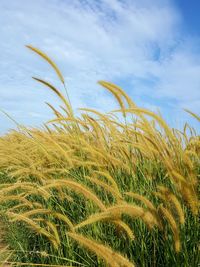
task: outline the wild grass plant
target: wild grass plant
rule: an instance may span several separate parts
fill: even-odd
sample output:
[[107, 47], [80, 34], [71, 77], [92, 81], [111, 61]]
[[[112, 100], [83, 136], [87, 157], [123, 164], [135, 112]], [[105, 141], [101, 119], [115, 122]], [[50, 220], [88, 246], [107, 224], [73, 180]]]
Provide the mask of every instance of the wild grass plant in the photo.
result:
[[[100, 81], [99, 84], [112, 93], [119, 105], [119, 109], [105, 114], [91, 109], [80, 109], [80, 115], [76, 115], [70, 102], [68, 94], [66, 98], [60, 91], [47, 81], [34, 77], [35, 80], [52, 90], [59, 98], [62, 104], [59, 110], [47, 102], [55, 117], [40, 129], [30, 129], [21, 126], [0, 138], [0, 207], [6, 234], [6, 241], [9, 246], [10, 260], [14, 266], [108, 266], [116, 267], [143, 266], [199, 266], [199, 227], [198, 223], [200, 158], [200, 137], [197, 131], [186, 123], [182, 131], [170, 128], [161, 116], [143, 108], [138, 107], [120, 87], [108, 82]], [[64, 78], [56, 65], [46, 54], [35, 48], [27, 46], [51, 65], [66, 90]], [[187, 111], [199, 121], [200, 117], [192, 112]]]

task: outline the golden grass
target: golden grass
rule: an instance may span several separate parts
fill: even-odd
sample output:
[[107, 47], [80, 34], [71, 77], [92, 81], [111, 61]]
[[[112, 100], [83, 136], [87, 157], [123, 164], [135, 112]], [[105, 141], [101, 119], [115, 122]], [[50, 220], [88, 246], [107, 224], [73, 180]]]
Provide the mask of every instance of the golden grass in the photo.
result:
[[[200, 149], [200, 139], [190, 126], [186, 125], [183, 132], [171, 129], [161, 116], [145, 109], [137, 107], [134, 103], [121, 88], [111, 83], [100, 81], [99, 83], [115, 96], [120, 106], [120, 110], [125, 118], [125, 123], [120, 122], [115, 111], [106, 115], [91, 109], [81, 109], [82, 113], [79, 117], [74, 117], [70, 102], [60, 92], [56, 87], [41, 79], [33, 78], [49, 88], [62, 100], [61, 112], [54, 108], [51, 104], [47, 103], [54, 113], [55, 117], [42, 130], [22, 128], [18, 131], [14, 131], [0, 138], [0, 169], [10, 177], [13, 182], [0, 185], [0, 202], [16, 201], [6, 212], [11, 221], [22, 221], [39, 234], [46, 236], [57, 250], [62, 241], [57, 227], [52, 220], [61, 220], [68, 227], [67, 232], [70, 237], [105, 260], [106, 264], [113, 266], [135, 266], [125, 258], [110, 248], [75, 232], [82, 228], [101, 221], [111, 223], [126, 233], [129, 240], [134, 239], [133, 232], [127, 223], [123, 221], [123, 214], [127, 215], [132, 219], [138, 219], [150, 229], [158, 227], [163, 233], [168, 225], [172, 229], [174, 239], [175, 249], [178, 253], [181, 248], [179, 233], [179, 222], [184, 226], [185, 218], [182, 205], [187, 205], [191, 210], [194, 216], [198, 215], [199, 205], [197, 190], [198, 183], [197, 176], [197, 167], [199, 163]], [[87, 206], [92, 204], [94, 211], [81, 221], [73, 221], [64, 213], [57, 212], [46, 207], [48, 200], [56, 194], [62, 200], [75, 201], [73, 193], [83, 197]], [[143, 166], [143, 174], [146, 180], [155, 180], [154, 173], [161, 166], [165, 173], [165, 178], [170, 186], [157, 185], [158, 192], [146, 192], [145, 196], [138, 192], [127, 191], [127, 185], [124, 177], [130, 177], [130, 184], [134, 182], [134, 174], [142, 162]], [[56, 72], [60, 80], [64, 85], [64, 78], [56, 65], [46, 54], [35, 48], [27, 46], [48, 62]], [[41, 203], [34, 200], [33, 195], [41, 197], [45, 200]], [[155, 204], [149, 199], [155, 195], [160, 204]], [[80, 170], [81, 176], [74, 175], [75, 170]], [[120, 180], [117, 173], [126, 173]], [[188, 128], [191, 132], [191, 138], [186, 133]], [[129, 118], [128, 114], [134, 115], [135, 119]], [[189, 111], [198, 120], [198, 116]], [[133, 201], [139, 203], [133, 205]]]

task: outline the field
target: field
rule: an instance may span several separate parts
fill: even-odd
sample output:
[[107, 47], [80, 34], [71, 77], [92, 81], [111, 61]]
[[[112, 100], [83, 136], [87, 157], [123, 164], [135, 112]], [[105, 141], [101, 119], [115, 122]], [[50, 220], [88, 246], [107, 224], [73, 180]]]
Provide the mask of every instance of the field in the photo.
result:
[[[182, 130], [170, 128], [160, 115], [137, 106], [120, 87], [108, 82], [100, 81], [99, 84], [111, 93], [119, 105], [119, 109], [106, 114], [90, 109], [80, 109], [80, 115], [75, 114], [66, 90], [66, 97], [56, 88], [46, 81], [34, 78], [38, 82], [52, 90], [62, 103], [59, 110], [47, 102], [55, 117], [39, 129], [30, 129], [17, 124], [18, 129], [0, 137], [0, 204], [1, 224], [3, 228], [3, 242], [8, 246], [2, 248], [1, 259], [14, 266], [100, 266], [123, 267], [144, 266], [197, 267], [200, 261], [199, 228], [198, 216], [199, 206], [200, 146], [200, 137], [198, 132], [186, 123]], [[57, 66], [46, 54], [35, 48], [27, 46], [49, 63], [58, 76], [62, 86], [66, 89], [64, 79]], [[200, 117], [190, 111], [186, 111], [198, 121], [200, 122]]]

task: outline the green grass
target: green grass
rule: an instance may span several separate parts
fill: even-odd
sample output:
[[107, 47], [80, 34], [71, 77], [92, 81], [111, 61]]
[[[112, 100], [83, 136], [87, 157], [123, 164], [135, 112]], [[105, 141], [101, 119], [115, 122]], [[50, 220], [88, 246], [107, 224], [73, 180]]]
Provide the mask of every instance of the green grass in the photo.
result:
[[[123, 254], [128, 256], [129, 259], [135, 262], [136, 266], [147, 267], [147, 266], [156, 267], [162, 266], [187, 267], [194, 267], [198, 266], [199, 259], [199, 250], [198, 245], [200, 234], [198, 221], [187, 208], [185, 208], [186, 218], [185, 224], [181, 227], [180, 234], [182, 247], [179, 253], [175, 253], [171, 230], [169, 229], [165, 232], [166, 238], [156, 229], [151, 231], [139, 220], [131, 220], [128, 216], [124, 216], [124, 221], [128, 222], [136, 237], [135, 241], [130, 241], [127, 237], [125, 233], [121, 232], [117, 233], [115, 227], [110, 223], [98, 223], [85, 227], [80, 231], [87, 236], [91, 236], [94, 239], [109, 244], [114, 250], [119, 251]], [[97, 258], [97, 256], [84, 249], [75, 242], [69, 240], [66, 234], [66, 227], [58, 221], [60, 236], [62, 236], [62, 243], [58, 250], [53, 249], [48, 240], [36, 234], [31, 230], [24, 223], [20, 222], [12, 224], [6, 223], [7, 229], [6, 241], [9, 245], [9, 249], [17, 251], [12, 259], [20, 262], [64, 265], [79, 262], [81, 266], [105, 266], [105, 264]], [[68, 215], [73, 222], [80, 221], [87, 217], [89, 214], [93, 213], [95, 209], [94, 205], [76, 194], [74, 203], [70, 203], [66, 201], [60, 201], [54, 196], [46, 203], [44, 203], [46, 207]], [[155, 189], [155, 185], [162, 181], [163, 177], [159, 177], [155, 180], [151, 181], [142, 176], [140, 171], [133, 177], [126, 177], [121, 174], [118, 178], [119, 183], [123, 182], [127, 191], [139, 192], [156, 202], [156, 198], [153, 199], [151, 194]], [[1, 176], [0, 184], [7, 180], [7, 176]], [[77, 174], [77, 179], [80, 180], [81, 172], [73, 172]], [[105, 200], [105, 194], [100, 197]], [[129, 201], [133, 203], [130, 197]], [[80, 266], [76, 263], [75, 266]], [[128, 181], [132, 181], [130, 184]]]

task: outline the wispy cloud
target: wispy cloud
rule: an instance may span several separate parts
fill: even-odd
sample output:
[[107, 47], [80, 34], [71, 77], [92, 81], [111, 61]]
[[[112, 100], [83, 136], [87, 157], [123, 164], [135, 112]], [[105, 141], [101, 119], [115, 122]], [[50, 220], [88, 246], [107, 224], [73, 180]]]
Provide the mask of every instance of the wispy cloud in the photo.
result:
[[[24, 44], [30, 44], [47, 52], [59, 65], [67, 81], [72, 102], [75, 107], [88, 106], [109, 110], [115, 108], [115, 104], [112, 98], [96, 85], [96, 80], [103, 79], [115, 82], [124, 87], [127, 92], [141, 105], [153, 108], [159, 107], [169, 119], [171, 115], [179, 116], [181, 107], [191, 108], [195, 112], [200, 113], [200, 59], [198, 46], [199, 40], [190, 36], [183, 31], [181, 14], [175, 7], [171, 1], [136, 1], [128, 0], [124, 1], [110, 0], [93, 1], [87, 0], [67, 1], [57, 0], [43, 0], [27, 1], [23, 0], [11, 1], [1, 0], [0, 5], [1, 15], [0, 20], [1, 26], [0, 33], [3, 40], [0, 44], [1, 54], [0, 69], [0, 107], [9, 111], [19, 121], [26, 124], [37, 124], [50, 117], [50, 113], [43, 103], [46, 101], [58, 104], [52, 94], [30, 79], [31, 75], [40, 76], [51, 81], [55, 84], [59, 85], [54, 74], [48, 66], [35, 55], [24, 48]], [[5, 123], [5, 119], [0, 116], [0, 121], [4, 122], [1, 131], [5, 131], [10, 125]]]

